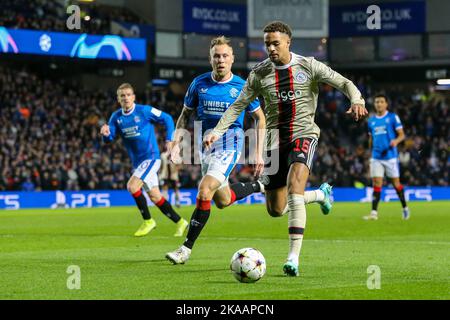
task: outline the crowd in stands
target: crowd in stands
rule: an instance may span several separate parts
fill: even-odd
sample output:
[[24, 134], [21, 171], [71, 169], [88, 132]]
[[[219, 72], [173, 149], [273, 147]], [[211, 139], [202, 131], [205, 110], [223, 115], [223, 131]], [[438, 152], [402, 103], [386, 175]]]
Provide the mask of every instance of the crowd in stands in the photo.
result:
[[[434, 91], [430, 88], [429, 92], [418, 90], [413, 93], [405, 93], [405, 89], [401, 87], [383, 86], [383, 93], [389, 97], [389, 110], [398, 114], [402, 122], [407, 139], [398, 147], [402, 183], [412, 186], [448, 186], [450, 162], [449, 154], [450, 120], [449, 99], [442, 94]], [[369, 163], [371, 153], [368, 146], [367, 121], [356, 123], [343, 114], [348, 106], [348, 102], [340, 92], [324, 85], [322, 92], [322, 97], [316, 119], [317, 124], [322, 128], [320, 141], [314, 164], [312, 180], [316, 186], [322, 181], [329, 181], [340, 186], [370, 186]], [[374, 115], [373, 100], [373, 95], [380, 92], [375, 92], [363, 81], [357, 81], [353, 79], [366, 98], [366, 105], [369, 111]]]
[[[120, 140], [110, 144], [104, 144], [99, 137], [99, 128], [118, 107], [114, 87], [109, 91], [86, 90], [63, 79], [51, 80], [44, 75], [31, 72], [24, 69], [18, 70], [0, 65], [0, 190], [74, 190], [97, 189], [126, 189], [126, 183], [131, 174], [131, 164]], [[407, 138], [400, 146], [401, 182], [408, 186], [449, 185], [449, 136], [450, 130], [449, 99], [435, 92], [419, 92], [408, 94], [401, 88], [391, 87], [384, 92], [391, 98], [390, 109], [398, 114], [402, 120]], [[310, 180], [311, 186], [318, 186], [325, 180], [336, 186], [370, 186], [369, 167], [370, 152], [367, 147], [367, 122], [355, 122], [344, 114], [349, 102], [341, 93], [324, 84], [321, 88], [320, 100], [315, 122], [321, 127], [321, 137], [313, 163], [313, 169]], [[163, 90], [142, 92], [137, 94], [138, 102], [150, 104], [171, 114], [176, 122], [183, 104], [183, 93], [169, 87]], [[180, 181], [183, 188], [195, 188], [201, 176], [199, 165], [184, 165], [180, 173]], [[230, 177], [231, 181], [248, 181], [254, 179], [251, 165], [239, 165]], [[373, 90], [368, 79], [353, 79], [367, 98], [367, 108], [373, 112], [372, 102]], [[165, 138], [164, 127], [157, 126], [158, 136], [163, 148]], [[251, 125], [251, 120], [246, 120], [246, 126]]]
[[[138, 23], [143, 21], [135, 14], [123, 7], [118, 7], [101, 5], [94, 3], [81, 3], [74, 1], [69, 1], [65, 7], [60, 1], [50, 0], [2, 0], [0, 3], [0, 9], [2, 13], [0, 16], [0, 25], [9, 28], [28, 29], [52, 31], [69, 32], [96, 34], [107, 34], [111, 33], [110, 22], [113, 21]], [[66, 22], [69, 16], [65, 8], [72, 3], [78, 5], [81, 9], [80, 16], [81, 20], [80, 29], [67, 29]]]

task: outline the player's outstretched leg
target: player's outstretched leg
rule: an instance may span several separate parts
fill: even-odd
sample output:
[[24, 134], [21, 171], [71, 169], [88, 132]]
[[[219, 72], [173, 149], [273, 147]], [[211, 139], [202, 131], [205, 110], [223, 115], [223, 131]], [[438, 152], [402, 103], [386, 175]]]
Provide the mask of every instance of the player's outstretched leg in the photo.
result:
[[148, 191], [148, 195], [150, 199], [166, 217], [173, 221], [177, 225], [174, 236], [177, 237], [181, 237], [186, 230], [189, 225], [187, 221], [179, 216], [175, 211], [170, 203], [162, 195], [158, 187], [153, 187]]
[[305, 200], [305, 204], [313, 203], [316, 202], [320, 204], [320, 207], [323, 214], [326, 215], [330, 213], [332, 208], [331, 193], [332, 195], [332, 186], [325, 182], [319, 188], [319, 189], [311, 191], [305, 191], [304, 196]]
[[134, 236], [139, 237], [145, 236], [146, 235], [156, 227], [156, 223], [154, 219], [151, 218], [150, 212], [147, 205], [147, 201], [141, 190], [138, 190], [138, 191], [132, 194], [138, 208], [139, 209], [144, 220], [142, 224], [139, 229], [135, 232]]
[[203, 200], [197, 199], [196, 208], [193, 213], [191, 219], [186, 241], [185, 241], [181, 247], [174, 251], [170, 252], [166, 254], [166, 258], [174, 264], [184, 264], [189, 258], [194, 244], [208, 220], [210, 215], [211, 204], [211, 200]]
[[147, 200], [142, 192], [142, 188], [144, 185], [144, 181], [139, 177], [132, 175], [127, 184], [127, 188], [128, 192], [132, 195], [141, 214], [144, 220], [144, 221], [140, 227], [135, 233], [134, 236], [141, 237], [146, 235], [156, 227], [156, 223], [154, 219], [151, 218], [150, 212], [147, 204]]
[[241, 200], [254, 193], [264, 192], [264, 186], [259, 180], [257, 181], [244, 183], [240, 182], [236, 183], [230, 185], [230, 189], [232, 197], [232, 199], [231, 203]]
[[181, 237], [186, 230], [188, 226], [188, 222], [184, 219], [179, 216], [172, 206], [162, 195], [158, 187], [152, 187], [148, 192], [150, 199], [158, 208], [163, 214], [171, 220], [177, 225], [176, 230], [174, 236]]
[[372, 210], [370, 214], [362, 217], [365, 220], [378, 220], [378, 215], [377, 210], [378, 206], [381, 196], [381, 192], [382, 188], [378, 186], [374, 186], [373, 190], [372, 205]]
[[206, 224], [209, 218], [211, 209], [211, 200], [214, 194], [221, 184], [217, 179], [209, 175], [205, 175], [200, 183], [196, 203], [196, 207], [191, 217], [187, 238], [181, 247], [176, 250], [166, 254], [166, 258], [174, 264], [184, 264], [189, 258], [193, 247], [202, 230]]
[[410, 217], [410, 212], [408, 207], [406, 201], [404, 193], [404, 189], [402, 184], [400, 184], [398, 177], [397, 179], [393, 179], [393, 184], [400, 201], [402, 205], [402, 217], [404, 220], [408, 220]]
[[288, 220], [289, 240], [289, 254], [286, 262], [283, 266], [284, 273], [288, 276], [299, 276], [298, 264], [302, 243], [304, 230], [306, 223], [306, 209], [305, 205], [304, 196], [299, 194], [289, 194], [288, 196], [289, 216]]
[[309, 174], [309, 168], [303, 163], [296, 162], [291, 165], [289, 171], [287, 179], [288, 193], [288, 198], [289, 214], [288, 219], [289, 241], [289, 254], [286, 262], [283, 266], [284, 273], [288, 276], [299, 276], [299, 271], [298, 266], [304, 231], [306, 223], [306, 211], [304, 195], [304, 191]]
[[175, 211], [170, 203], [163, 197], [161, 197], [159, 201], [155, 202], [155, 204], [159, 209], [162, 213], [175, 223], [176, 223], [176, 230], [174, 236], [177, 237], [181, 237], [187, 229], [189, 225], [187, 221], [179, 216]]
[[213, 199], [216, 205], [219, 209], [223, 209], [244, 198], [254, 193], [264, 192], [264, 186], [259, 180], [254, 182], [248, 182], [246, 183], [238, 182], [231, 185], [226, 185], [222, 184], [220, 188], [215, 192]]

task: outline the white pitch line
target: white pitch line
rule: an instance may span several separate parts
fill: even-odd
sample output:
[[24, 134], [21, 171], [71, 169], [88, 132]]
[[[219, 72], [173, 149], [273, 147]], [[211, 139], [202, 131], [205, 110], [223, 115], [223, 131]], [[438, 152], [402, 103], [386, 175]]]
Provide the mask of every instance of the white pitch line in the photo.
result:
[[[305, 239], [302, 241], [311, 242], [340, 243], [358, 243], [362, 242], [383, 243], [421, 244], [432, 245], [450, 245], [450, 241], [431, 241], [409, 240], [384, 240], [362, 239]], [[243, 237], [221, 237], [207, 236], [205, 237], [201, 237], [201, 239], [205, 239], [227, 241], [276, 241], [285, 242], [289, 239], [271, 238], [265, 238]], [[104, 238], [129, 238], [130, 236], [126, 234], [122, 235], [98, 235], [94, 234], [90, 235], [76, 235], [66, 234], [65, 237], [81, 237]], [[2, 234], [0, 238], [10, 238], [21, 237], [21, 234]], [[159, 240], [166, 239], [173, 239], [169, 236], [159, 236], [149, 235], [150, 238]], [[45, 236], [51, 236], [51, 234], [45, 234]], [[34, 236], [39, 236], [39, 234], [35, 234]], [[31, 235], [24, 235], [28, 237]]]
[[[361, 239], [357, 240], [339, 239], [305, 239], [302, 241], [311, 242], [322, 242], [349, 243], [369, 242], [386, 243], [399, 243], [420, 244], [443, 245], [450, 245], [450, 241], [430, 241], [408, 240], [381, 240]], [[241, 237], [236, 238], [220, 237], [202, 237], [202, 239], [213, 239], [229, 241], [246, 241], [250, 240], [259, 241], [268, 241], [266, 240], [275, 241], [284, 241], [282, 242], [288, 241], [288, 239], [270, 238], [263, 238]]]

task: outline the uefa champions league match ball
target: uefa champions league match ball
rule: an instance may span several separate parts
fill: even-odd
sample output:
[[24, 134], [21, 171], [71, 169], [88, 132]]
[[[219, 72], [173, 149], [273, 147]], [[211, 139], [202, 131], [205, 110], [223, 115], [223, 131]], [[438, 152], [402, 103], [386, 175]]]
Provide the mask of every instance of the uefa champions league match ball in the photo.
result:
[[231, 259], [230, 268], [234, 277], [239, 281], [245, 283], [253, 283], [257, 281], [263, 277], [266, 271], [266, 265], [265, 258], [259, 250], [252, 248], [242, 248], [234, 253]]

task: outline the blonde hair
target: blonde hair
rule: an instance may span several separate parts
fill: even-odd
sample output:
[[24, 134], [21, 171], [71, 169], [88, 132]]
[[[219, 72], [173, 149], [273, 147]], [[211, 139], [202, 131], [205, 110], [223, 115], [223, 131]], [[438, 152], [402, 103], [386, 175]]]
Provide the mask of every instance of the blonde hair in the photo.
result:
[[232, 41], [228, 38], [224, 36], [220, 36], [211, 40], [210, 46], [210, 50], [211, 49], [218, 45], [228, 45], [232, 50], [231, 42]]
[[134, 94], [134, 89], [132, 85], [129, 83], [124, 83], [120, 85], [117, 90], [117, 94], [119, 95], [119, 91], [125, 89], [131, 89], [133, 92]]

